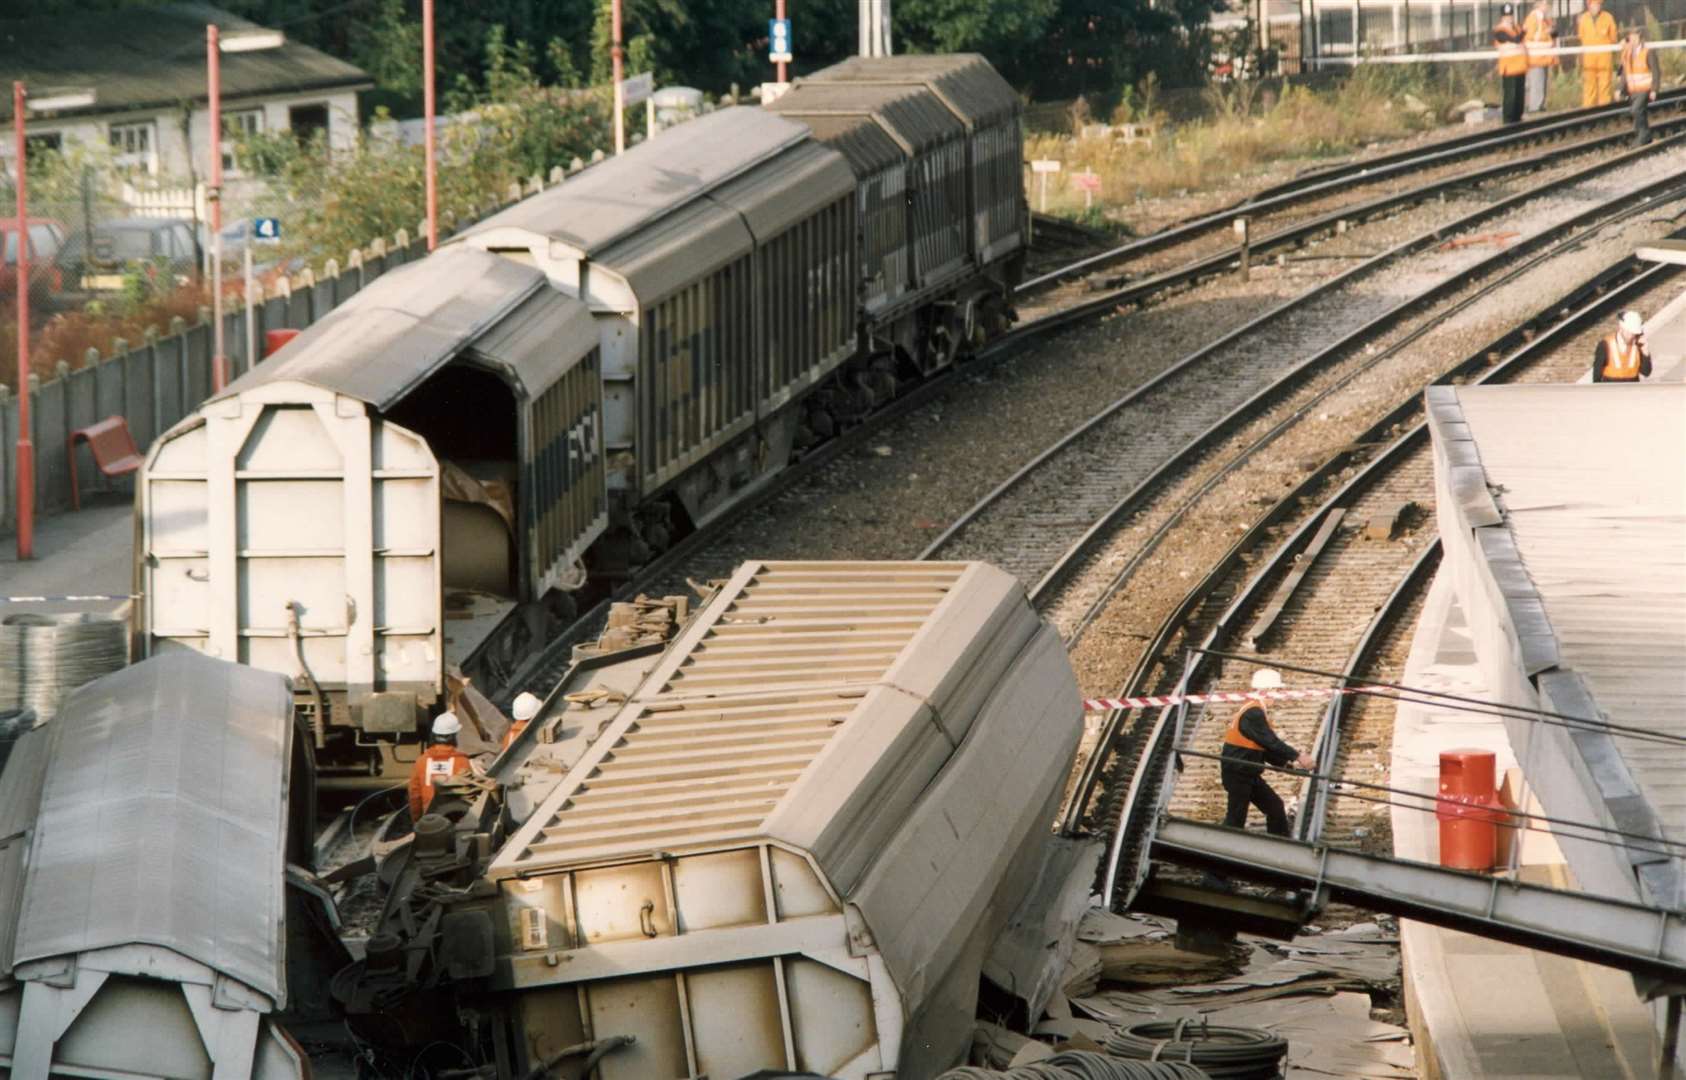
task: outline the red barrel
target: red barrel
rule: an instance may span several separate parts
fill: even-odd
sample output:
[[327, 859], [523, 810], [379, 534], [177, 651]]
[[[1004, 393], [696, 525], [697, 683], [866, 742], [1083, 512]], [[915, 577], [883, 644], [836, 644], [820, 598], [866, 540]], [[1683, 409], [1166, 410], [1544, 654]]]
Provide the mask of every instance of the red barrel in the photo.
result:
[[1475, 749], [1456, 749], [1441, 752], [1439, 767], [1439, 794], [1436, 811], [1439, 827], [1441, 865], [1451, 868], [1482, 871], [1490, 870], [1494, 866], [1498, 823], [1503, 816], [1495, 792], [1495, 756], [1493, 752]]
[[302, 331], [296, 329], [282, 328], [266, 331], [263, 356], [267, 358], [293, 339]]

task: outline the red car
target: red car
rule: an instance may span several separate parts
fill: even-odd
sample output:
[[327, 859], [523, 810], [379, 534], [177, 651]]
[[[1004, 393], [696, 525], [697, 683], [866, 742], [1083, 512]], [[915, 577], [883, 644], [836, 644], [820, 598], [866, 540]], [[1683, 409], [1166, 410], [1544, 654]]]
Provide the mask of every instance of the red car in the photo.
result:
[[[28, 221], [31, 301], [39, 306], [43, 313], [55, 305], [63, 286], [63, 278], [58, 258], [68, 232], [65, 226], [56, 220], [31, 217]], [[16, 217], [0, 218], [0, 242], [3, 246], [3, 258], [0, 262], [0, 302], [11, 301], [16, 296], [19, 229]]]

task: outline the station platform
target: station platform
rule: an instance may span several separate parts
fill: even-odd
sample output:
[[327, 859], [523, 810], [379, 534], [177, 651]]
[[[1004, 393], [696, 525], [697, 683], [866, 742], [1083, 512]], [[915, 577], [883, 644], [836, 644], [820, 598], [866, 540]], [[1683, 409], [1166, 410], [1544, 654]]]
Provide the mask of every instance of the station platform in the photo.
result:
[[[133, 581], [133, 497], [116, 494], [90, 497], [79, 512], [50, 515], [37, 521], [34, 542], [35, 559], [18, 561], [15, 535], [0, 539], [0, 618], [26, 612], [55, 613], [80, 611], [119, 615], [126, 614]], [[23, 595], [74, 596], [101, 595], [116, 599], [86, 601], [12, 602], [3, 598]]]
[[[1629, 976], [1619, 971], [1408, 920], [1400, 921], [1404, 993], [1421, 1076], [1432, 1080], [1603, 1077], [1643, 1080], [1654, 1076], [1658, 1041], [1649, 1008], [1640, 999]], [[1390, 784], [1431, 797], [1436, 792], [1439, 754], [1444, 750], [1474, 748], [1494, 751], [1501, 777], [1518, 762], [1502, 722], [1495, 717], [1401, 701], [1395, 717]], [[1477, 698], [1489, 697], [1466, 618], [1447, 575], [1442, 573], [1432, 586], [1417, 626], [1403, 680], [1408, 686]], [[1396, 805], [1391, 812], [1395, 856], [1431, 862], [1438, 860], [1438, 825], [1434, 815]], [[1575, 884], [1560, 849], [1548, 832], [1525, 833], [1517, 861], [1520, 878], [1570, 888]]]

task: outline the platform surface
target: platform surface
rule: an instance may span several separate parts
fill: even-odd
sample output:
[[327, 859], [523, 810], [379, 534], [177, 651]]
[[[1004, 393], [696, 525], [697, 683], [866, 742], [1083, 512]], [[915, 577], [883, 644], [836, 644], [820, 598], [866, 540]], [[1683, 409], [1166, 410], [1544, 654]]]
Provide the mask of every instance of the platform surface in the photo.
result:
[[117, 599], [91, 601], [11, 602], [0, 599], [0, 617], [27, 612], [85, 612], [119, 614], [125, 609], [133, 578], [133, 512], [130, 500], [119, 496], [102, 496], [89, 501], [81, 511], [47, 516], [36, 523], [33, 559], [19, 562], [15, 535], [0, 538], [0, 598], [23, 595], [103, 595]]

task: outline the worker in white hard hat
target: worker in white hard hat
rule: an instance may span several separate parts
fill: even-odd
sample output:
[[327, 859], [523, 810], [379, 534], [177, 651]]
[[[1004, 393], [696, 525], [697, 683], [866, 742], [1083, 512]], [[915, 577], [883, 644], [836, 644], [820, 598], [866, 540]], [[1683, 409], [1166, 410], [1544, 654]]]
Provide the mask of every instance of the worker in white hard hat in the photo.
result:
[[1592, 366], [1592, 382], [1635, 383], [1652, 374], [1652, 361], [1645, 341], [1643, 317], [1635, 310], [1627, 310], [1620, 315], [1616, 333], [1601, 340], [1595, 348]]
[[529, 692], [522, 692], [514, 700], [512, 704], [513, 721], [505, 735], [500, 749], [506, 750], [525, 730], [537, 715], [542, 705], [541, 699]]
[[1283, 685], [1280, 673], [1272, 669], [1260, 669], [1253, 674], [1250, 698], [1233, 714], [1225, 733], [1220, 773], [1227, 798], [1226, 827], [1244, 828], [1250, 806], [1256, 806], [1265, 816], [1267, 833], [1280, 836], [1288, 836], [1289, 828], [1283, 801], [1264, 780], [1262, 765], [1285, 766], [1291, 764], [1306, 770], [1314, 768], [1313, 760], [1286, 743], [1276, 735], [1269, 722], [1266, 701], [1270, 693]]
[[447, 711], [434, 718], [431, 727], [430, 743], [413, 765], [408, 785], [409, 805], [412, 823], [425, 814], [435, 794], [434, 785], [438, 780], [469, 771], [470, 763], [468, 756], [457, 748], [457, 739], [462, 725], [454, 713]]

